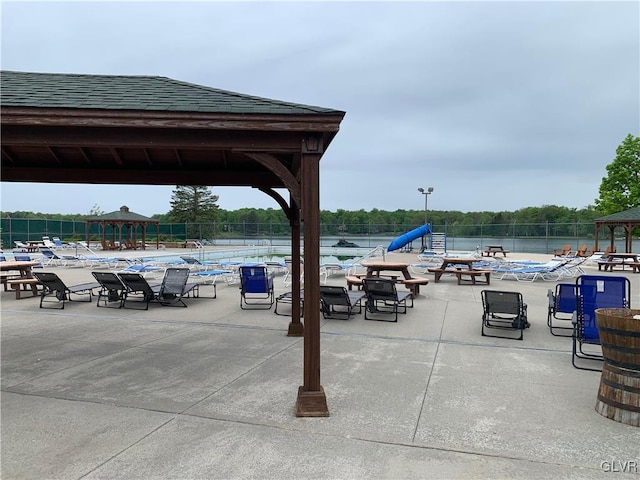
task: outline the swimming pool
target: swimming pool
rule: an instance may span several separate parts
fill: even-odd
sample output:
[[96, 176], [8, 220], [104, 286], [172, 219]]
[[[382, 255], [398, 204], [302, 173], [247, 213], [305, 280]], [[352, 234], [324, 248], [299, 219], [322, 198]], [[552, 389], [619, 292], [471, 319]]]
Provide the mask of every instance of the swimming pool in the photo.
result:
[[[259, 247], [222, 250], [201, 250], [150, 256], [145, 256], [142, 260], [148, 262], [180, 262], [182, 256], [192, 256], [201, 262], [240, 263], [256, 263], [273, 262], [284, 263], [286, 257], [291, 257], [291, 247], [270, 246], [272, 247]], [[370, 255], [376, 249], [366, 248], [352, 248], [320, 247], [320, 264], [332, 263], [337, 264], [345, 264], [354, 263], [358, 260]], [[378, 256], [382, 256], [382, 252], [378, 252]]]

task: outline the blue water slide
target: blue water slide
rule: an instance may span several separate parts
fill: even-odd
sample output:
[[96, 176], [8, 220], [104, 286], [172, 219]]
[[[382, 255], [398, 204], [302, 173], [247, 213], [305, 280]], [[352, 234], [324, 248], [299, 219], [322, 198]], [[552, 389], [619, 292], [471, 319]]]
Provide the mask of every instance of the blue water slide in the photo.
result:
[[387, 248], [388, 251], [393, 251], [399, 249], [403, 247], [412, 241], [416, 239], [424, 236], [430, 233], [430, 229], [429, 225], [425, 224], [398, 237], [391, 242]]

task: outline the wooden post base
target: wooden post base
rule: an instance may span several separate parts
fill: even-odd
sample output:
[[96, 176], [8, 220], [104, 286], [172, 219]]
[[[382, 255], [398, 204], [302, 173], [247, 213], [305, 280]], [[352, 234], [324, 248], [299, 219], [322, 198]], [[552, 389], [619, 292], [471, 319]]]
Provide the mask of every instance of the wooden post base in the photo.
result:
[[326, 417], [330, 416], [325, 395], [324, 390], [321, 386], [319, 391], [305, 391], [303, 386], [299, 387], [296, 409], [296, 417]]
[[288, 330], [287, 336], [300, 337], [304, 336], [304, 327], [303, 323], [299, 322], [290, 322]]

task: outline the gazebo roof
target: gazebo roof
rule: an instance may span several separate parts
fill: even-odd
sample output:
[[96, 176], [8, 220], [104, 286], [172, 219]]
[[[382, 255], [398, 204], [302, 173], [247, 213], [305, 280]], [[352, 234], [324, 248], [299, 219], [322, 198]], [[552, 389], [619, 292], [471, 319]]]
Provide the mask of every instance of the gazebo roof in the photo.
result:
[[89, 216], [86, 220], [90, 222], [97, 222], [120, 221], [139, 223], [159, 223], [159, 221], [130, 211], [127, 206], [123, 206], [117, 211], [116, 211], [97, 216]]
[[11, 106], [86, 109], [131, 110], [212, 113], [269, 114], [296, 114], [343, 113], [332, 109], [275, 100], [207, 87], [160, 76], [130, 76], [42, 73], [2, 71], [2, 82], [1, 101], [3, 106]]
[[640, 224], [640, 207], [636, 207], [628, 210], [597, 218], [596, 221], [604, 223], [613, 222], [626, 223], [630, 221], [636, 221]]

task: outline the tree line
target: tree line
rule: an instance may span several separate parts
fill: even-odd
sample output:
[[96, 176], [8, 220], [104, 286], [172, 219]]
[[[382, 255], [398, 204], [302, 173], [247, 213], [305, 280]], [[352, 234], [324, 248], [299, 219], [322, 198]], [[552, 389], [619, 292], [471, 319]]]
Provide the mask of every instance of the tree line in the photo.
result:
[[[549, 223], [576, 223], [591, 222], [603, 214], [591, 206], [581, 209], [550, 205], [539, 207], [529, 207], [513, 211], [490, 212], [492, 211], [471, 212], [428, 210], [428, 223], [440, 225], [457, 225]], [[363, 209], [354, 211], [339, 209], [335, 211], [321, 210], [321, 224], [334, 225], [376, 225], [393, 227], [395, 225], [413, 225], [418, 226], [424, 223], [425, 210], [407, 210], [401, 209], [393, 211], [374, 209], [367, 211]], [[215, 217], [204, 219], [200, 218], [176, 219], [170, 213], [154, 214], [151, 218], [162, 223], [181, 223], [188, 222], [195, 223], [214, 222], [220, 224], [287, 224], [288, 221], [282, 210], [271, 208], [264, 209], [256, 208], [244, 208], [236, 210], [226, 210], [217, 208]], [[2, 211], [2, 218], [10, 217], [16, 219], [42, 219], [74, 221], [85, 221], [88, 214], [61, 214], [23, 211]]]

